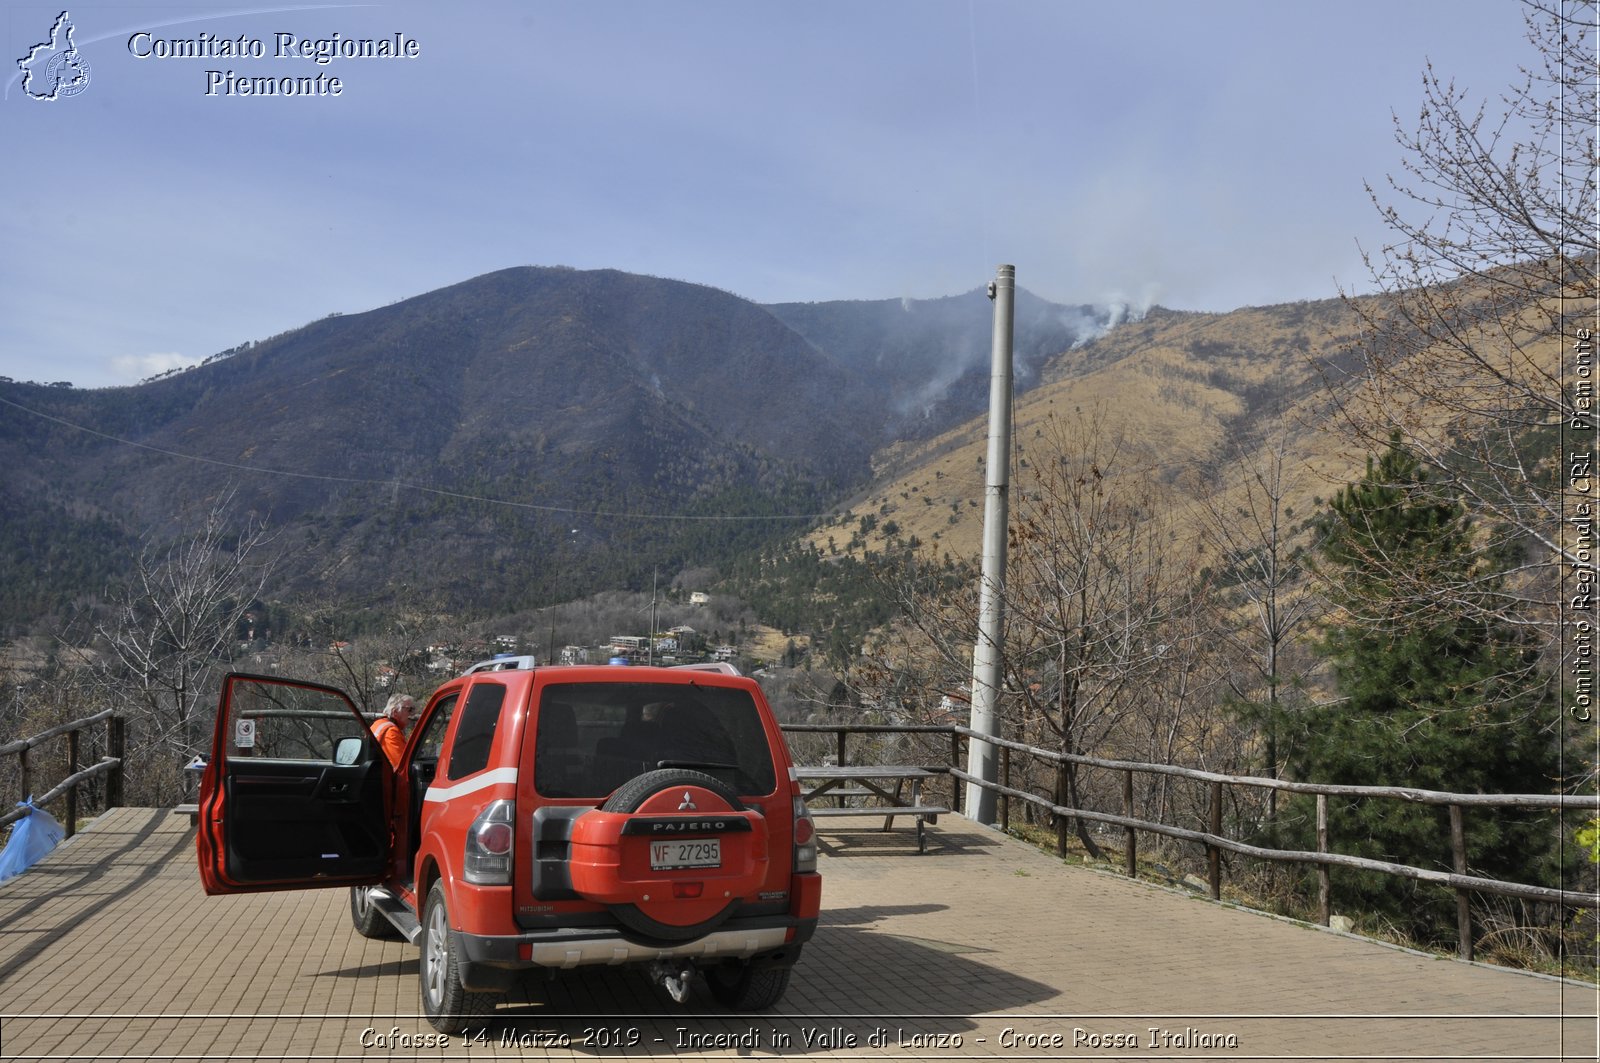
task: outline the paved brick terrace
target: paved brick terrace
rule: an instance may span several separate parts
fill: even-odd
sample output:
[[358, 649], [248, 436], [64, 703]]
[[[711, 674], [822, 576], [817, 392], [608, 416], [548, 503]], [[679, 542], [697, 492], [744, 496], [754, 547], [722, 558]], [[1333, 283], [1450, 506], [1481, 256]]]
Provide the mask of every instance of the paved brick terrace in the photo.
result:
[[157, 809], [122, 809], [104, 816], [29, 872], [0, 886], [0, 1060], [297, 1060], [659, 1058], [1298, 1060], [1596, 1060], [1596, 990], [1590, 986], [1426, 957], [1077, 868], [958, 817], [944, 817], [919, 856], [909, 828], [883, 835], [868, 824], [824, 827], [824, 920], [779, 1010], [755, 1017], [719, 1014], [709, 999], [679, 1008], [634, 971], [601, 971], [534, 980], [487, 1023], [481, 1040], [451, 1037], [448, 1046], [417, 1047], [432, 1031], [417, 1014], [417, 950], [406, 944], [363, 940], [349, 928], [345, 891], [312, 891], [210, 899], [200, 891], [188, 820]]

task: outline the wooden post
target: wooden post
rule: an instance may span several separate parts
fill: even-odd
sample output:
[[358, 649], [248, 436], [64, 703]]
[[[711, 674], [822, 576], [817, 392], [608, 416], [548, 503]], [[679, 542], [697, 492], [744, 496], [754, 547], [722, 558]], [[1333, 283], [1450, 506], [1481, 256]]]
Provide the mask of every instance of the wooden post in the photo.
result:
[[[1009, 747], [1002, 747], [1000, 751], [1001, 757], [1001, 775], [1003, 786], [1011, 788], [1011, 751]], [[1000, 795], [1000, 815], [1001, 829], [1009, 832], [1009, 796], [1003, 792]]]
[[[1317, 871], [1318, 879], [1319, 917], [1321, 925], [1329, 927], [1331, 920], [1331, 895], [1328, 865], [1319, 862]], [[1328, 833], [1327, 794], [1318, 793], [1316, 797], [1316, 823], [1317, 851], [1324, 854], [1328, 852]]]
[[[1067, 800], [1067, 768], [1065, 762], [1058, 762], [1054, 789], [1053, 804], [1065, 808]], [[1064, 858], [1067, 850], [1067, 838], [1068, 830], [1066, 817], [1054, 813], [1057, 841], [1057, 855]]]
[[[78, 785], [75, 784], [68, 788], [66, 796], [66, 822], [64, 826], [64, 835], [69, 838], [74, 836], [78, 807], [77, 797]], [[79, 731], [75, 729], [67, 733], [67, 777], [77, 774], [79, 758]]]
[[19, 800], [26, 801], [31, 797], [31, 775], [29, 763], [29, 750], [25, 748], [18, 752], [21, 792]]
[[107, 755], [117, 759], [118, 764], [107, 773], [106, 782], [106, 809], [121, 807], [124, 797], [125, 733], [125, 724], [121, 717], [113, 715], [107, 721]]
[[[1209, 833], [1220, 837], [1222, 831], [1222, 782], [1211, 783], [1209, 826]], [[1220, 849], [1213, 845], [1207, 845], [1208, 854], [1210, 896], [1214, 900], [1220, 900], [1221, 874]]]
[[[1125, 873], [1131, 878], [1137, 877], [1137, 834], [1135, 829], [1130, 826], [1125, 829]], [[1134, 790], [1133, 771], [1129, 769], [1124, 772], [1123, 785], [1123, 815], [1130, 819], [1134, 818]]]
[[[836, 733], [836, 765], [843, 768], [847, 762], [847, 749], [848, 731], [844, 728], [839, 728]], [[845, 808], [848, 802], [845, 796], [841, 795], [836, 798], [836, 807]]]
[[[951, 766], [958, 769], [962, 763], [960, 753], [961, 735], [952, 728], [950, 732], [951, 750]], [[958, 814], [962, 812], [961, 799], [962, 788], [957, 778], [951, 774], [951, 810]]]
[[[1474, 956], [1474, 944], [1468, 891], [1457, 887], [1458, 958], [1471, 962]], [[1451, 803], [1449, 810], [1453, 864], [1454, 872], [1459, 875], [1467, 875], [1467, 865], [1462, 807]]]

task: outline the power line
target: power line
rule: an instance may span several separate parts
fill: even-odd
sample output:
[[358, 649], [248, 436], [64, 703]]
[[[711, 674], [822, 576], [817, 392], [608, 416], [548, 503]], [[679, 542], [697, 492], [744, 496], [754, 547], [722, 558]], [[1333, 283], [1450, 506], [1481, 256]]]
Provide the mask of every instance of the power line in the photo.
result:
[[182, 452], [120, 437], [37, 410], [0, 396], [0, 403], [47, 421], [120, 445], [139, 449], [169, 457], [248, 473], [270, 475], [297, 479], [405, 490], [442, 497], [518, 509], [596, 518], [702, 522], [789, 521], [832, 519], [834, 513], [816, 513], [738, 516], [734, 515], [700, 515], [647, 512], [624, 512], [584, 509], [509, 500], [439, 488], [397, 479], [383, 479], [329, 475], [251, 465]]

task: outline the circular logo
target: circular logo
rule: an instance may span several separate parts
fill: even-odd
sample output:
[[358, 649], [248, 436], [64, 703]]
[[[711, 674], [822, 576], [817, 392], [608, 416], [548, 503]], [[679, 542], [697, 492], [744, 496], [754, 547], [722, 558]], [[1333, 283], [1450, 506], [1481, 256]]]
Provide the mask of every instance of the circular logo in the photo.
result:
[[87, 88], [90, 81], [90, 65], [75, 48], [66, 52], [60, 52], [51, 57], [46, 67], [45, 83], [50, 86], [50, 99], [75, 96]]

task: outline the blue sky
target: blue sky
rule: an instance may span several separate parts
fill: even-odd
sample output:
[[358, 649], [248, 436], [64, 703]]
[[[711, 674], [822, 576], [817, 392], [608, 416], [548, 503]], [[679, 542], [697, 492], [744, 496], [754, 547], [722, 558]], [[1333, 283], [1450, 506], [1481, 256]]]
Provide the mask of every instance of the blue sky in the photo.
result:
[[[1001, 261], [1016, 264], [1019, 285], [1058, 302], [1132, 301], [1206, 311], [1321, 297], [1368, 287], [1357, 244], [1376, 250], [1386, 236], [1362, 188], [1399, 169], [1390, 111], [1414, 120], [1426, 61], [1478, 98], [1497, 96], [1529, 57], [1515, 0], [1348, 0], [1338, 3], [1009, 0], [812, 0], [808, 3], [527, 0], [511, 3], [302, 6], [109, 3], [68, 9], [90, 81], [80, 94], [45, 102], [24, 93], [15, 61], [48, 36], [61, 7], [7, 4], [0, 188], [0, 375], [96, 387], [122, 384], [327, 315], [373, 308], [502, 267], [528, 264], [621, 269], [709, 284], [761, 302], [943, 296], [983, 285]], [[411, 38], [421, 52], [415, 59], [337, 59], [325, 65], [273, 54], [280, 31], [302, 38]], [[249, 77], [339, 77], [340, 96], [207, 96], [208, 69]], [[197, 37], [262, 40], [265, 58], [139, 58], [148, 41]]]

